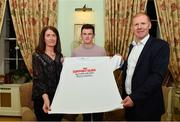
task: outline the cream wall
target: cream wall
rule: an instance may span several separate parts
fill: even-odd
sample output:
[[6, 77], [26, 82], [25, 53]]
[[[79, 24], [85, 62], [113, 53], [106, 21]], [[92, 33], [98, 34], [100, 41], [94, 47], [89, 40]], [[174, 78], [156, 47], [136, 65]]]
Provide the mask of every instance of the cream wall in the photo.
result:
[[[63, 54], [66, 56], [70, 56], [71, 55], [72, 43], [74, 39], [74, 24], [81, 24], [86, 23], [95, 24], [95, 43], [100, 46], [104, 47], [104, 6], [104, 0], [59, 0], [58, 3], [58, 28], [60, 35], [62, 47]], [[93, 12], [89, 15], [91, 16], [90, 19], [88, 15], [86, 15], [83, 17], [84, 15], [81, 14], [81, 17], [83, 18], [77, 18], [76, 11], [75, 13], [75, 8], [82, 8], [86, 3], [86, 7], [92, 8], [93, 10]]]

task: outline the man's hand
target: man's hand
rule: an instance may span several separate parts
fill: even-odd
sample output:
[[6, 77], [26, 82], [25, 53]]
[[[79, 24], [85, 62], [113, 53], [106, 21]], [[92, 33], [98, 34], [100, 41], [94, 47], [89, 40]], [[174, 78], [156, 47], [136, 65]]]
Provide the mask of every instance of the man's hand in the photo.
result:
[[128, 95], [122, 102], [123, 106], [126, 107], [133, 107], [134, 105], [133, 101], [132, 100]]

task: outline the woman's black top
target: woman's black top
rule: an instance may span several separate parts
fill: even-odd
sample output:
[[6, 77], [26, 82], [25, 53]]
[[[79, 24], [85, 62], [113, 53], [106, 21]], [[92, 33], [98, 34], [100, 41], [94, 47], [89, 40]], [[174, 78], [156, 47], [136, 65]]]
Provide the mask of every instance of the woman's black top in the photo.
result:
[[58, 84], [59, 83], [60, 75], [62, 68], [61, 58], [63, 57], [62, 54], [58, 53], [56, 55], [55, 60], [51, 59], [47, 54], [43, 53], [39, 53], [35, 52], [32, 56], [33, 75], [33, 81], [32, 98], [33, 100], [38, 99], [42, 99], [42, 95], [45, 93], [47, 93], [49, 97], [50, 101], [53, 98]]

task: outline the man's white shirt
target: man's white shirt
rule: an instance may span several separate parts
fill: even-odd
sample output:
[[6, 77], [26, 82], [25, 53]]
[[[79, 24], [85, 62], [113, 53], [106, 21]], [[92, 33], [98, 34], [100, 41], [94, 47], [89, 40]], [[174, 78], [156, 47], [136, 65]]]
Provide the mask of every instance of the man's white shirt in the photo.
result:
[[140, 55], [144, 47], [144, 46], [149, 38], [149, 36], [148, 34], [145, 38], [138, 43], [137, 44], [134, 40], [132, 43], [133, 47], [130, 53], [128, 58], [128, 62], [126, 63], [128, 63], [127, 68], [126, 75], [127, 73], [126, 77], [125, 84], [125, 89], [127, 94], [131, 94], [132, 91], [131, 90], [132, 79], [136, 65]]

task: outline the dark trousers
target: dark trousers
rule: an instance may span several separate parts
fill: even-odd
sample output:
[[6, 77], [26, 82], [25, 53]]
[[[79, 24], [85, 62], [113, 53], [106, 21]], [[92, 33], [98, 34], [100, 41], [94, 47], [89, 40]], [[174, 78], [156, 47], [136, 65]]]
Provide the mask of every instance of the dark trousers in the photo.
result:
[[97, 121], [103, 121], [103, 113], [94, 113], [90, 114], [83, 114], [83, 121], [92, 121], [90, 120]]
[[39, 121], [61, 121], [63, 116], [62, 114], [52, 114], [44, 113], [43, 108], [42, 110], [43, 104], [44, 104], [43, 99], [37, 99], [35, 100], [34, 101], [34, 111], [38, 122]]
[[154, 114], [152, 113], [148, 115], [144, 115], [143, 113], [139, 114], [136, 114], [136, 113], [133, 109], [129, 108], [125, 108], [125, 117], [126, 121], [160, 121], [161, 119], [161, 115]]

